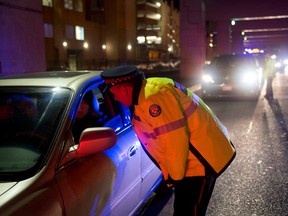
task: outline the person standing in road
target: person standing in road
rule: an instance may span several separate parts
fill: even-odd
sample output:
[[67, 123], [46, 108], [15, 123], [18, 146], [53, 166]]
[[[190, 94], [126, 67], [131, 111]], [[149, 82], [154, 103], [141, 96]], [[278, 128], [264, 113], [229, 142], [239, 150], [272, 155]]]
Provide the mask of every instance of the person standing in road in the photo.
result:
[[114, 98], [126, 106], [131, 107], [132, 113], [132, 125], [144, 149], [153, 162], [159, 167], [168, 186], [173, 186], [175, 198], [174, 203], [174, 216], [192, 215], [197, 216], [204, 216], [215, 184], [216, 179], [229, 165], [233, 160], [236, 154], [235, 149], [230, 140], [226, 129], [208, 106], [195, 94], [183, 86], [169, 78], [145, 78], [143, 73], [139, 71], [137, 67], [133, 66], [122, 66], [110, 69], [101, 73], [101, 77], [103, 78]]
[[266, 94], [264, 96], [267, 100], [273, 99], [273, 90], [272, 83], [276, 73], [276, 66], [275, 68], [276, 60], [276, 56], [274, 55], [270, 55], [268, 54], [266, 59], [265, 60], [264, 77], [266, 80]]

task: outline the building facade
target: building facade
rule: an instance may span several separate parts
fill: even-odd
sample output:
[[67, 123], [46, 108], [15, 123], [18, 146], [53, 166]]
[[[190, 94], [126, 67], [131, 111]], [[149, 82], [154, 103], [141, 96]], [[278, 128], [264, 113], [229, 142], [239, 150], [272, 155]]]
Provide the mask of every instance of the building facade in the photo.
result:
[[156, 63], [164, 65], [170, 62], [173, 63], [179, 60], [179, 11], [173, 8], [173, 2], [169, 1], [139, 0], [46, 0], [42, 0], [45, 40], [45, 45], [47, 70], [64, 69], [72, 70], [93, 69], [102, 69], [124, 64], [135, 64], [145, 68], [153, 68]]
[[43, 24], [42, 5], [40, 0], [24, 0], [18, 1], [0, 0], [0, 75], [24, 73], [29, 71], [31, 72], [46, 70]]

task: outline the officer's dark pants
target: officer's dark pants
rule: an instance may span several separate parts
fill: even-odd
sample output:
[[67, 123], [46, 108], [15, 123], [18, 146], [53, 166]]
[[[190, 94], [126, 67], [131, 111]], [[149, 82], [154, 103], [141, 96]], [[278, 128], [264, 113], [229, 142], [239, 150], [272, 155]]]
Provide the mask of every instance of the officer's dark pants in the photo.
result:
[[265, 97], [268, 98], [273, 98], [273, 91], [272, 84], [273, 78], [272, 76], [268, 76], [267, 79], [266, 88], [266, 92]]
[[206, 212], [214, 187], [216, 179], [215, 177], [186, 177], [182, 180], [177, 182], [174, 186], [174, 197], [175, 195], [174, 204], [174, 216], [205, 216]]

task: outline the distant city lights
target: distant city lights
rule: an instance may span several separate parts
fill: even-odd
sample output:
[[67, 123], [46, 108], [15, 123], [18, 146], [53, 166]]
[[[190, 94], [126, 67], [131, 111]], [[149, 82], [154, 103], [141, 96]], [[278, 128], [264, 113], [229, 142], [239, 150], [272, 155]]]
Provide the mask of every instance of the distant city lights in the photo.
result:
[[156, 5], [159, 9], [161, 7], [161, 3], [160, 2], [156, 2]]
[[249, 49], [251, 48], [246, 48], [244, 52], [244, 54], [248, 54], [247, 53], [251, 54], [264, 53], [264, 50], [257, 48]]

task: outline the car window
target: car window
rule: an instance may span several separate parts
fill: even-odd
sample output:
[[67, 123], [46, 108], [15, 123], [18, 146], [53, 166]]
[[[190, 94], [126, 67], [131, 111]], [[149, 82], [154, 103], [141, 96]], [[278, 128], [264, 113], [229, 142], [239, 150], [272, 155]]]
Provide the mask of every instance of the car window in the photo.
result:
[[[81, 100], [80, 106], [78, 108], [72, 129], [75, 144], [80, 142], [79, 141], [81, 134], [86, 128], [93, 127], [109, 127], [116, 131], [116, 132], [120, 131], [128, 125], [129, 125], [131, 121], [129, 108], [125, 107], [120, 103], [114, 100], [113, 96], [109, 91], [105, 91], [105, 86], [100, 86], [90, 89], [86, 91]], [[84, 101], [87, 103], [85, 114], [80, 117], [78, 114]], [[86, 95], [90, 95], [89, 97]]]
[[131, 124], [131, 113], [129, 108], [124, 106], [120, 102], [116, 101], [115, 101], [113, 96], [110, 92], [105, 89], [107, 85], [101, 85], [97, 88], [92, 90], [97, 93], [96, 95], [100, 105], [100, 111], [104, 113], [107, 117], [105, 121], [104, 126], [108, 126], [114, 129], [116, 132], [122, 129]]
[[52, 144], [53, 139], [60, 122], [67, 104], [71, 95], [70, 90], [66, 89], [44, 88], [24, 88], [0, 88], [0, 172], [0, 181], [2, 175], [8, 176], [11, 175], [19, 176], [26, 172], [28, 176], [31, 170], [35, 170], [40, 165], [47, 154]]
[[255, 68], [257, 65], [253, 57], [252, 56], [244, 55], [224, 55], [222, 56], [216, 57], [211, 61], [210, 68], [212, 68], [215, 73], [221, 74], [225, 74], [232, 71], [237, 72], [237, 69], [245, 68], [249, 67], [250, 68]]

